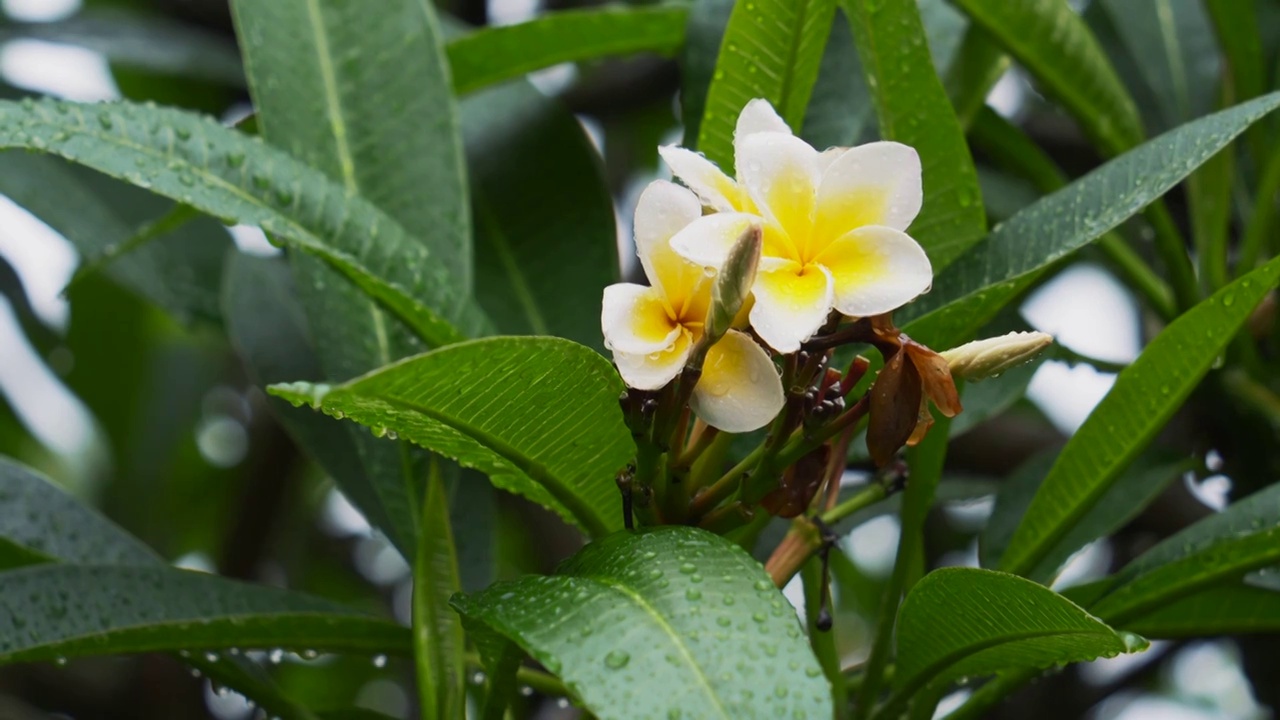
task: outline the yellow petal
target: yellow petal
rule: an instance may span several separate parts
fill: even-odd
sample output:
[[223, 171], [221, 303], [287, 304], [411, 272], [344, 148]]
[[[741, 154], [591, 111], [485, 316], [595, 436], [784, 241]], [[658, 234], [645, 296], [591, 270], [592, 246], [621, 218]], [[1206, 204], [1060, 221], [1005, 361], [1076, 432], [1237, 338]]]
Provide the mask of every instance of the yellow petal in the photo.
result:
[[764, 426], [774, 418], [784, 405], [783, 389], [776, 368], [766, 352], [747, 335], [737, 331], [730, 331], [710, 349], [703, 367], [703, 372], [691, 399], [691, 407], [697, 416], [709, 425], [727, 432], [748, 432]]
[[762, 260], [753, 291], [755, 300], [750, 315], [752, 326], [760, 337], [772, 348], [781, 353], [793, 353], [823, 325], [833, 305], [833, 284], [829, 272], [820, 265], [803, 266], [793, 261], [777, 261], [766, 258]]
[[670, 239], [688, 225], [702, 217], [701, 204], [693, 192], [667, 181], [655, 181], [645, 188], [637, 204], [635, 216], [635, 240], [638, 254], [650, 284], [660, 291], [673, 317], [677, 317], [681, 308], [703, 278], [702, 268], [678, 256], [670, 246]]
[[932, 281], [931, 265], [923, 249], [908, 235], [892, 228], [880, 226], [870, 226], [856, 229], [827, 246], [814, 260], [830, 272], [834, 286], [835, 307], [846, 315], [859, 316], [879, 315], [902, 306], [929, 288]]
[[875, 142], [848, 149], [833, 159], [823, 170], [817, 194], [815, 239], [822, 244], [837, 239], [853, 229], [867, 225], [881, 225], [904, 231], [919, 212], [922, 201], [921, 166], [918, 154], [912, 147], [893, 142]]
[[802, 260], [812, 226], [818, 176], [818, 152], [799, 138], [776, 132], [760, 132], [748, 136], [741, 142], [737, 160], [739, 180], [765, 220], [765, 256], [788, 249], [793, 260]]
[[693, 339], [690, 332], [682, 328], [675, 340], [670, 346], [660, 351], [649, 353], [634, 353], [614, 352], [614, 361], [625, 383], [630, 387], [643, 390], [656, 390], [666, 385], [682, 371], [692, 348]]
[[679, 336], [680, 328], [670, 316], [660, 293], [657, 289], [628, 283], [620, 283], [606, 287], [604, 291], [601, 322], [606, 345], [611, 349], [620, 352], [646, 354], [661, 351], [672, 345]]

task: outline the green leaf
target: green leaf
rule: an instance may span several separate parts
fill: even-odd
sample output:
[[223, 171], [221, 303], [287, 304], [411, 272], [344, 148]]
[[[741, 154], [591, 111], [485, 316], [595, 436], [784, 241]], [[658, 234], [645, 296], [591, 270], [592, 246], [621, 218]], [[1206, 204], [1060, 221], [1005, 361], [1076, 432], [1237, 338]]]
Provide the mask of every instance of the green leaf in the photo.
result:
[[1105, 494], [1117, 477], [1156, 434], [1190, 394], [1255, 307], [1280, 277], [1280, 258], [1230, 284], [1174, 321], [1143, 350], [1142, 354], [1117, 377], [1115, 385], [1068, 442], [1026, 512], [1001, 561], [1000, 568], [1023, 575], [1033, 570]]
[[552, 334], [600, 349], [601, 341], [599, 304], [605, 286], [618, 280], [617, 232], [612, 203], [598, 154], [576, 119], [558, 103], [522, 81], [474, 95], [463, 103], [463, 118], [473, 183], [472, 197], [477, 239], [476, 292], [482, 306], [504, 334]]
[[[152, 550], [91, 508], [83, 504], [31, 469], [0, 456], [0, 539], [28, 552], [32, 562], [58, 561], [87, 564], [130, 565], [153, 565], [162, 561]], [[7, 550], [0, 546], [0, 567], [11, 567], [28, 563], [10, 562]]]
[[926, 43], [919, 12], [915, 0], [889, 0], [879, 3], [847, 1], [842, 5], [850, 21], [863, 68], [875, 102], [882, 137], [915, 147], [922, 159], [925, 194], [922, 212], [911, 225], [910, 232], [926, 250], [936, 271], [946, 266], [985, 234], [986, 226], [978, 181], [962, 130], [935, 70]]
[[622, 526], [621, 498], [615, 485], [616, 474], [634, 455], [634, 446], [616, 400], [623, 386], [609, 361], [587, 348], [558, 338], [501, 337], [462, 343], [411, 358], [335, 387], [302, 383], [272, 386], [269, 391], [296, 404], [307, 403], [334, 416], [339, 414], [374, 429], [375, 434], [391, 433], [487, 474], [497, 487], [522, 495], [559, 513], [564, 519], [598, 536]]
[[836, 0], [754, 0], [735, 3], [726, 28], [707, 95], [703, 117], [698, 130], [697, 149], [723, 168], [734, 168], [733, 134], [739, 113], [751, 99], [767, 99], [797, 134], [802, 128], [806, 109], [819, 72], [821, 59], [833, 20]]
[[1159, 106], [1160, 128], [1167, 128], [1208, 113], [1213, 109], [1219, 89], [1221, 74], [1220, 53], [1201, 0], [1150, 0], [1142, 2], [1127, 2], [1123, 0], [1102, 0], [1102, 6], [1110, 16], [1115, 30]]
[[550, 13], [523, 23], [481, 29], [447, 43], [447, 53], [452, 72], [454, 91], [460, 95], [563, 62], [572, 62], [644, 52], [672, 55], [683, 45], [688, 9], [680, 5], [643, 6], [607, 6], [586, 10], [568, 10]]
[[913, 321], [904, 328], [912, 336], [933, 347], [951, 347], [969, 339], [1007, 303], [1032, 284], [1047, 267], [1115, 227], [1165, 192], [1260, 118], [1280, 105], [1280, 93], [1274, 93], [1186, 124], [1167, 133], [1118, 158], [1112, 160], [1063, 189], [1045, 197], [998, 226], [979, 243], [936, 277], [932, 291], [906, 307], [902, 314]]
[[339, 182], [346, 191], [366, 198], [432, 251], [434, 265], [464, 294], [470, 290], [471, 260], [469, 214], [461, 138], [437, 19], [432, 4], [415, 0], [385, 0], [374, 13], [359, 4], [310, 0], [274, 0], [268, 3], [238, 0], [232, 5], [261, 131], [266, 140]]
[[[1139, 459], [1119, 476], [1102, 497], [1053, 547], [1026, 577], [1048, 585], [1071, 556], [1089, 543], [1116, 532], [1147, 508], [1171, 482], [1191, 467], [1191, 461], [1155, 456]], [[997, 566], [1020, 521], [1060, 452], [1059, 447], [1037, 455], [1022, 465], [1003, 483], [990, 521], [981, 538], [980, 554], [984, 568]]]
[[874, 108], [854, 43], [850, 25], [844, 18], [843, 10], [837, 9], [837, 16], [833, 22], [800, 136], [816, 148], [849, 147], [860, 143], [874, 126]]
[[907, 596], [899, 613], [897, 670], [894, 677], [895, 697], [908, 696], [934, 678], [985, 675], [1014, 669], [1047, 667], [1060, 663], [1085, 661], [1140, 650], [1147, 645], [1140, 638], [1113, 630], [1062, 596], [1034, 582], [1008, 574], [972, 568], [943, 568], [926, 575]]
[[967, 129], [983, 106], [990, 91], [1011, 65], [1011, 60], [981, 27], [971, 25], [966, 29], [955, 59], [945, 77], [945, 86], [961, 127]]
[[[1231, 505], [1223, 512], [1212, 515], [1168, 538], [1136, 559], [1111, 578], [1106, 592], [1089, 606], [1094, 613], [1122, 625], [1142, 617], [1146, 613], [1221, 581], [1243, 577], [1245, 573], [1280, 563], [1280, 485], [1273, 485]], [[1273, 270], [1272, 279], [1280, 274], [1280, 259], [1267, 266]]]
[[[0, 153], [0, 191], [64, 236], [88, 262], [104, 256], [128, 241], [141, 226], [167, 213], [173, 204], [144, 191], [86, 169], [75, 167], [53, 158], [12, 151]], [[218, 284], [225, 253], [233, 245], [224, 228], [213, 220], [202, 217], [106, 265], [105, 272], [113, 280], [159, 306], [184, 323], [195, 319], [214, 320], [219, 319]]]
[[335, 603], [299, 593], [236, 582], [209, 574], [164, 568], [63, 565], [46, 564], [4, 572], [0, 578], [0, 664], [42, 661], [68, 657], [174, 650], [211, 650], [270, 648], [340, 652], [409, 654], [410, 638], [406, 628]]
[[465, 675], [464, 655], [465, 643], [461, 619], [449, 606], [449, 598], [461, 590], [457, 556], [449, 515], [446, 483], [437, 463], [427, 488], [422, 517], [423, 521], [413, 574], [413, 625], [415, 662], [423, 720], [456, 718], [462, 716], [465, 703], [464, 679]]
[[1145, 135], [1135, 105], [1095, 38], [1083, 20], [1065, 0], [1010, 0], [998, 3], [981, 0], [954, 0], [958, 5], [1036, 78], [1042, 88], [1074, 116], [1087, 136], [1107, 154], [1118, 154], [1141, 142]]
[[89, 8], [64, 19], [52, 22], [14, 23], [0, 26], [0, 42], [28, 39], [83, 47], [100, 53], [114, 66], [191, 79], [207, 80], [235, 87], [244, 87], [244, 77], [236, 47], [228, 38], [202, 29], [196, 24], [178, 22], [156, 15], [145, 14], [120, 8]]
[[1154, 639], [1163, 639], [1280, 632], [1280, 592], [1246, 585], [1232, 585], [1210, 588], [1154, 608], [1124, 625], [1133, 631]]
[[679, 97], [681, 108], [681, 119], [684, 126], [683, 145], [690, 148], [695, 148], [700, 131], [709, 89], [729, 18], [735, 4], [734, 0], [693, 0], [688, 13], [685, 44], [680, 60], [681, 70], [681, 84]]
[[532, 576], [496, 585], [478, 594], [454, 598], [454, 606], [473, 622], [483, 623], [514, 641], [565, 681], [571, 693], [599, 718], [671, 717], [722, 718], [767, 717], [830, 717], [833, 712], [830, 689], [790, 607], [759, 564], [731, 542], [694, 528], [667, 526], [634, 533], [624, 531], [594, 542], [562, 565], [555, 577]]
[[464, 337], [449, 321], [462, 317], [476, 323], [473, 306], [425, 246], [412, 239], [400, 225], [365, 200], [352, 195], [311, 168], [255, 138], [249, 138], [206, 117], [177, 110], [118, 102], [87, 105], [51, 100], [35, 102], [0, 102], [0, 147], [22, 147], [60, 156], [191, 206], [228, 222], [259, 226], [268, 233], [339, 268], [355, 284], [383, 303], [427, 341], [444, 344]]
[[1255, 0], [1206, 0], [1205, 6], [1211, 18], [1220, 44], [1230, 67], [1236, 96], [1243, 99], [1248, 99], [1262, 94], [1266, 88], [1266, 71], [1264, 66], [1262, 42], [1258, 29], [1262, 27]]

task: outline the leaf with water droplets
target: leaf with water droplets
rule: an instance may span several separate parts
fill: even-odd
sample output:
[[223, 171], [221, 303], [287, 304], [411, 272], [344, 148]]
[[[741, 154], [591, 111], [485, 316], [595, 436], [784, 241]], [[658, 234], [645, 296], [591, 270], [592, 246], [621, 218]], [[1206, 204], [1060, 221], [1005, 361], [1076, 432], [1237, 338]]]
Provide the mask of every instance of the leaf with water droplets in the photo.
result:
[[933, 290], [898, 312], [900, 319], [912, 321], [903, 328], [914, 338], [932, 347], [949, 348], [968, 340], [1003, 307], [1031, 285], [1049, 267], [1114, 228], [1171, 188], [1258, 120], [1280, 106], [1280, 91], [1180, 126], [1107, 163], [1064, 188], [1045, 197], [1006, 220], [935, 278]]
[[1058, 593], [1026, 579], [994, 571], [971, 568], [944, 568], [928, 574], [909, 592], [899, 612], [897, 634], [898, 649], [893, 698], [904, 701], [932, 679], [984, 675], [1015, 669], [1042, 668], [1061, 663], [1085, 661], [1140, 650], [1147, 645], [1142, 639], [1113, 630]]
[[734, 166], [733, 135], [739, 113], [753, 98], [764, 98], [772, 103], [782, 117], [796, 133], [801, 129], [806, 109], [815, 83], [835, 12], [835, 0], [755, 0], [735, 2], [723, 36], [697, 136], [697, 148], [731, 174]]
[[[1024, 514], [1000, 562], [1001, 569], [1020, 574], [1029, 573], [1103, 496], [1119, 475], [1148, 444], [1193, 391], [1238, 330], [1280, 276], [1280, 257], [1218, 291], [1167, 326], [1117, 378], [1113, 387], [1067, 443]], [[1230, 305], [1222, 301], [1229, 295], [1235, 299]]]
[[634, 444], [624, 424], [617, 399], [623, 386], [611, 364], [591, 349], [559, 338], [527, 337], [499, 337], [457, 344], [401, 361], [334, 388], [304, 383], [271, 386], [270, 392], [298, 405], [309, 405], [370, 427], [377, 436], [394, 431], [399, 437], [488, 474], [495, 486], [519, 494], [551, 509], [593, 535], [603, 535], [622, 526], [621, 500], [614, 478], [634, 455]]
[[161, 567], [120, 567], [46, 564], [8, 571], [0, 576], [0, 664], [82, 656], [176, 650], [220, 651], [235, 648], [304, 648], [335, 652], [408, 654], [411, 642], [407, 628], [324, 599], [293, 592], [233, 581], [213, 575]]
[[936, 271], [946, 266], [986, 233], [986, 221], [973, 162], [955, 112], [938, 77], [928, 48], [923, 41], [925, 31], [916, 2], [891, 2], [874, 9], [860, 0], [845, 1], [844, 5], [875, 105], [882, 137], [909, 145], [917, 149], [922, 163], [924, 200], [920, 214], [911, 225], [908, 232], [924, 246]]
[[[1168, 604], [1209, 587], [1239, 578], [1249, 572], [1280, 564], [1280, 485], [1272, 485], [1188, 527], [1163, 541], [1127, 565], [1107, 581], [1106, 589], [1089, 607], [1092, 612], [1125, 628]], [[1280, 259], [1271, 264], [1280, 269]]]
[[624, 531], [596, 541], [562, 565], [555, 576], [522, 578], [452, 601], [471, 627], [479, 626], [516, 643], [564, 680], [575, 699], [603, 720], [644, 717], [729, 718], [831, 718], [833, 711], [830, 688], [804, 637], [794, 610], [769, 580], [762, 567], [735, 544], [699, 529], [665, 526], [635, 533]]

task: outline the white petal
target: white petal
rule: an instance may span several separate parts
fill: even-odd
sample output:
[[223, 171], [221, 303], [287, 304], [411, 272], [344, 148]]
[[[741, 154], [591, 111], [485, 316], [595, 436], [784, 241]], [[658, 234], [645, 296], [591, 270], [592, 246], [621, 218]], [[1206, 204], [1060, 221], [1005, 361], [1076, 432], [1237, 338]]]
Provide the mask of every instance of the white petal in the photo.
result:
[[919, 156], [913, 148], [896, 142], [874, 142], [851, 148], [833, 160], [822, 175], [818, 191], [817, 208], [819, 233], [831, 240], [862, 225], [881, 225], [904, 231], [918, 214], [922, 203], [922, 172]]
[[701, 203], [692, 192], [671, 182], [658, 180], [649, 184], [640, 196], [635, 212], [634, 233], [637, 251], [646, 275], [652, 285], [662, 292], [671, 305], [690, 293], [701, 277], [701, 268], [683, 260], [671, 250], [669, 240], [686, 226], [702, 216]]
[[832, 243], [815, 259], [830, 272], [833, 280], [836, 307], [844, 314], [855, 316], [876, 315], [894, 310], [928, 290], [932, 282], [931, 264], [925, 252], [914, 239], [899, 230], [881, 226], [869, 226], [857, 229]]
[[776, 368], [766, 352], [747, 335], [737, 331], [730, 331], [709, 350], [702, 374], [691, 399], [691, 407], [695, 414], [706, 423], [723, 431], [736, 433], [753, 431], [769, 423], [784, 406], [785, 400], [781, 383]]
[[[791, 135], [791, 129], [787, 124], [777, 113], [768, 100], [757, 98], [748, 102], [739, 115], [734, 132], [734, 141], [735, 157], [737, 157], [743, 140], [750, 135], [762, 132], [774, 132]], [[739, 175], [742, 164], [738, 161]]]
[[750, 314], [751, 325], [762, 339], [772, 348], [781, 353], [793, 353], [823, 325], [833, 305], [833, 284], [830, 274], [824, 267], [812, 264], [802, 269], [797, 262], [773, 264], [768, 271], [762, 266], [753, 287], [755, 301]]
[[833, 162], [844, 154], [850, 148], [840, 147], [832, 147], [820, 152], [818, 160], [818, 166], [819, 174], [825, 173], [827, 169]]
[[671, 346], [681, 334], [681, 327], [670, 319], [669, 311], [659, 291], [653, 288], [627, 283], [620, 283], [606, 287], [603, 295], [601, 323], [606, 346], [617, 352], [646, 354], [661, 351]]
[[692, 348], [692, 340], [689, 332], [682, 329], [679, 336], [669, 348], [655, 353], [632, 353], [614, 352], [614, 361], [625, 383], [630, 387], [643, 390], [655, 390], [663, 387], [678, 375], [683, 369]]
[[737, 184], [702, 154], [677, 146], [662, 146], [658, 149], [660, 155], [671, 170], [674, 176], [694, 191], [704, 204], [718, 211], [731, 211], [735, 209], [740, 194]]
[[761, 132], [749, 136], [742, 142], [737, 158], [739, 181], [768, 223], [794, 240], [807, 238], [811, 226], [818, 179], [818, 152], [802, 140], [790, 135], [774, 132]]
[[723, 264], [729, 252], [740, 237], [753, 225], [758, 225], [761, 219], [756, 216], [742, 213], [716, 213], [702, 217], [690, 224], [674, 236], [670, 242], [672, 249], [680, 256], [700, 266], [718, 270]]

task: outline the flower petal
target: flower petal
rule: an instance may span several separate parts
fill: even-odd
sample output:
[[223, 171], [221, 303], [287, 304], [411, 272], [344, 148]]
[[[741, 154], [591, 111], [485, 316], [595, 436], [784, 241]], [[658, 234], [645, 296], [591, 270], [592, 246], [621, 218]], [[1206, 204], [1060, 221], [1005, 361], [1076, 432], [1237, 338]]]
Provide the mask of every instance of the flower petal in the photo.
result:
[[904, 231], [918, 214], [922, 203], [921, 162], [914, 148], [896, 142], [875, 142], [848, 149], [830, 164], [822, 175], [817, 198], [817, 215], [815, 236], [821, 239], [833, 240], [858, 227], [869, 225], [882, 225]]
[[678, 309], [688, 297], [696, 293], [697, 287], [703, 278], [701, 268], [680, 258], [670, 247], [671, 238], [690, 223], [702, 217], [701, 203], [692, 192], [671, 182], [653, 181], [642, 193], [636, 207], [634, 229], [637, 252], [651, 285], [659, 289], [671, 308]]
[[815, 261], [828, 269], [833, 279], [836, 308], [846, 315], [865, 316], [881, 314], [900, 307], [928, 289], [932, 281], [931, 265], [925, 252], [909, 235], [888, 227], [870, 226], [857, 229], [834, 241], [816, 257]]
[[740, 194], [737, 184], [702, 154], [677, 146], [660, 146], [658, 150], [661, 157], [671, 170], [674, 176], [696, 193], [703, 203], [717, 211], [723, 212], [738, 209]]
[[680, 374], [684, 367], [692, 348], [692, 335], [686, 330], [680, 329], [678, 337], [667, 349], [651, 353], [634, 353], [614, 352], [614, 362], [625, 383], [630, 387], [642, 390], [653, 390], [660, 389]]
[[750, 314], [752, 326], [760, 337], [772, 348], [781, 353], [793, 353], [822, 326], [831, 310], [834, 298], [830, 272], [821, 266], [812, 264], [802, 268], [798, 262], [776, 262], [762, 263], [753, 290], [755, 303]]
[[769, 423], [783, 407], [785, 402], [781, 382], [776, 369], [768, 354], [747, 335], [737, 331], [730, 331], [708, 351], [702, 374], [691, 399], [691, 407], [695, 414], [706, 423], [723, 431], [736, 433], [753, 431]]
[[[789, 247], [793, 259], [800, 259], [801, 244], [807, 242], [812, 224], [818, 178], [818, 152], [802, 140], [791, 135], [775, 132], [760, 132], [748, 136], [741, 142], [737, 157], [738, 179], [766, 221], [765, 255], [771, 254], [770, 247]], [[779, 234], [775, 240], [769, 236]]]
[[672, 250], [681, 257], [702, 267], [718, 270], [723, 264], [729, 252], [740, 237], [753, 225], [758, 225], [761, 219], [756, 216], [742, 213], [715, 213], [702, 217], [691, 223], [671, 238], [670, 243]]
[[741, 142], [750, 135], [762, 132], [774, 132], [788, 135], [792, 134], [790, 127], [777, 113], [768, 100], [757, 98], [748, 102], [739, 115], [734, 133], [735, 156], [738, 152]]
[[670, 347], [678, 338], [682, 328], [672, 320], [659, 289], [634, 284], [620, 283], [605, 287], [603, 298], [601, 322], [606, 345], [616, 352], [647, 354], [661, 351]]

